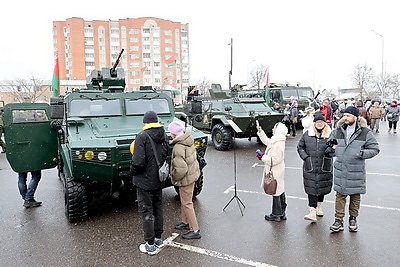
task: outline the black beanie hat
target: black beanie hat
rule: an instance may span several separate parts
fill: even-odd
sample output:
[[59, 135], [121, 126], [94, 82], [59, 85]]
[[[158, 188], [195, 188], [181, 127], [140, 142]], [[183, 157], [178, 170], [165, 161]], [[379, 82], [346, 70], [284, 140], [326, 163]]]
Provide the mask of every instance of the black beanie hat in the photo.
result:
[[143, 119], [143, 123], [157, 123], [158, 121], [157, 113], [153, 111], [147, 111], [144, 115]]
[[344, 112], [344, 113], [348, 113], [353, 115], [357, 117], [359, 116], [359, 109], [357, 107], [353, 106], [350, 106], [346, 108]]
[[314, 115], [314, 119], [313, 121], [315, 122], [319, 120], [321, 120], [325, 122], [326, 122], [326, 120], [324, 116], [324, 113], [320, 112], [316, 112]]

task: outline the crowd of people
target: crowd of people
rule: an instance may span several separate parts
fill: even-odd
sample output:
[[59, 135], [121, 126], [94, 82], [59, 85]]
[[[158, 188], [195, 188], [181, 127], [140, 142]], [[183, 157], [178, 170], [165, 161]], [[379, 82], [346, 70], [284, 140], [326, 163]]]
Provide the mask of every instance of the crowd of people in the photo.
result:
[[[400, 110], [395, 99], [387, 107], [377, 101], [363, 103], [362, 101], [330, 101], [325, 99], [318, 110], [306, 108], [306, 116], [302, 118], [303, 133], [297, 145], [298, 156], [304, 161], [302, 170], [304, 189], [308, 199], [308, 213], [304, 216], [305, 220], [316, 222], [318, 217], [324, 216], [322, 205], [325, 197], [333, 189], [336, 193], [334, 223], [329, 227], [332, 232], [344, 231], [344, 223], [346, 200], [349, 196], [349, 231], [358, 231], [357, 219], [360, 207], [361, 195], [366, 193], [365, 160], [374, 157], [380, 152], [379, 145], [373, 133], [379, 133], [381, 121], [388, 121], [388, 132], [397, 133], [397, 123], [399, 119]], [[142, 218], [145, 243], [139, 246], [140, 251], [152, 255], [156, 254], [156, 250], [164, 245], [162, 234], [164, 230], [162, 192], [164, 182], [159, 180], [158, 162], [164, 162], [167, 158], [169, 144], [173, 145], [170, 175], [174, 186], [178, 186], [181, 205], [181, 218], [174, 228], [188, 231], [181, 237], [187, 239], [200, 239], [201, 235], [192, 200], [195, 182], [200, 177], [200, 169], [196, 156], [193, 137], [189, 131], [185, 131], [184, 126], [175, 120], [167, 127], [173, 140], [169, 142], [163, 126], [159, 123], [156, 112], [149, 111], [144, 114], [142, 131], [136, 137], [132, 150], [132, 161], [130, 170], [137, 192], [138, 210]], [[296, 126], [299, 113], [297, 100], [291, 96], [290, 103], [285, 108], [285, 117], [283, 121], [276, 124], [272, 130], [273, 135], [270, 139], [260, 126], [256, 125], [258, 137], [266, 147], [263, 155], [258, 158], [264, 162], [264, 173], [272, 171], [277, 182], [276, 192], [272, 197], [272, 212], [264, 216], [267, 221], [281, 221], [287, 219], [286, 213], [287, 207], [284, 182], [285, 172], [285, 142], [287, 137], [296, 137]], [[31, 171], [32, 179], [27, 187], [27, 173], [18, 173], [18, 186], [26, 208], [37, 207], [43, 203], [34, 200], [34, 194], [41, 178], [41, 171]], [[273, 106], [274, 112], [281, 112], [279, 104]], [[4, 152], [6, 146], [0, 143]]]
[[[332, 232], [344, 231], [344, 223], [346, 200], [349, 196], [349, 220], [348, 225], [349, 231], [355, 232], [358, 230], [357, 219], [359, 212], [361, 200], [361, 195], [366, 193], [366, 183], [365, 160], [372, 158], [380, 152], [379, 145], [373, 133], [379, 133], [380, 124], [383, 120], [388, 122], [388, 132], [397, 133], [397, 123], [399, 119], [400, 109], [395, 99], [387, 107], [378, 101], [339, 101], [325, 99], [317, 110], [313, 108], [307, 108], [301, 122], [303, 129], [303, 134], [300, 138], [297, 147], [298, 154], [303, 161], [303, 178], [304, 190], [308, 197], [308, 205], [309, 211], [303, 218], [312, 222], [316, 222], [318, 217], [323, 216], [322, 204], [325, 196], [331, 192], [332, 188], [336, 193], [334, 223], [329, 227]], [[266, 137], [262, 128], [258, 126], [258, 134], [261, 140], [267, 147], [264, 154], [260, 159], [265, 163], [264, 173], [272, 167], [284, 166], [284, 143], [276, 146], [274, 140], [282, 140], [284, 136], [291, 137], [292, 124], [297, 124], [291, 118], [291, 110], [297, 101], [291, 98], [290, 104], [285, 107], [286, 115], [283, 121], [274, 127], [272, 139]], [[284, 171], [277, 168], [278, 176], [277, 182], [279, 190], [273, 197], [272, 213], [264, 216], [266, 220], [275, 221], [287, 220], [284, 183]], [[285, 133], [279, 132], [279, 137], [276, 129], [283, 129], [279, 125], [286, 125]]]

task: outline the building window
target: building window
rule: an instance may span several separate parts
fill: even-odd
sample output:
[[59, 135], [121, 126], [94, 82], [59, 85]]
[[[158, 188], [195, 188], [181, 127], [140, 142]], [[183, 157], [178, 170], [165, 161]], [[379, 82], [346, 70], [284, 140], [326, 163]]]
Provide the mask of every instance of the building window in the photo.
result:
[[171, 30], [166, 30], [165, 32], [164, 30], [164, 35], [167, 36], [171, 36], [172, 34]]
[[139, 29], [130, 29], [129, 32], [129, 34], [139, 34]]
[[105, 39], [101, 37], [100, 36], [99, 41], [100, 43], [104, 43], [105, 41]]
[[162, 64], [159, 62], [154, 62], [154, 66], [157, 67], [158, 67]]
[[150, 40], [150, 38], [148, 37], [143, 37], [143, 42], [149, 42]]
[[112, 37], [111, 40], [111, 42], [119, 42], [120, 39], [116, 37]]
[[111, 30], [111, 34], [119, 34], [119, 29], [114, 29], [116, 28], [112, 29]]
[[150, 50], [150, 45], [143, 45], [143, 49], [148, 50]]
[[104, 29], [101, 27], [98, 29], [98, 33], [101, 35], [104, 35], [105, 33]]
[[181, 32], [181, 36], [183, 37], [187, 37], [188, 35], [188, 33], [186, 32]]
[[138, 43], [139, 42], [139, 38], [135, 38], [137, 37], [133, 38], [129, 38], [129, 41], [133, 43]]
[[150, 53], [143, 53], [143, 58], [150, 58], [150, 56], [151, 58]]
[[87, 66], [95, 66], [94, 62], [90, 62], [86, 61], [85, 64]]
[[87, 41], [93, 41], [93, 37], [85, 37], [84, 40]]
[[165, 47], [165, 52], [172, 52], [173, 50], [173, 48], [171, 47]]
[[166, 39], [165, 38], [164, 43], [168, 44], [172, 44], [172, 39]]
[[150, 33], [150, 28], [143, 28], [143, 33]]
[[131, 51], [139, 51], [139, 46], [130, 46], [129, 49]]

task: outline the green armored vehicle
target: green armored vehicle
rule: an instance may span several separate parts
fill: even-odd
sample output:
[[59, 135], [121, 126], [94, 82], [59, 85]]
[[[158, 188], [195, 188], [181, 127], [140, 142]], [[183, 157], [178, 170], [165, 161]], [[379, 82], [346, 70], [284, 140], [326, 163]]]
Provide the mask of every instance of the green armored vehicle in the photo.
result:
[[230, 91], [222, 90], [220, 84], [213, 84], [209, 92], [211, 97], [202, 97], [198, 96], [194, 93], [190, 94], [193, 90], [189, 87], [188, 103], [176, 108], [176, 116], [181, 119], [189, 121], [196, 128], [210, 134], [215, 149], [220, 150], [229, 150], [232, 146], [233, 138], [248, 138], [250, 141], [252, 137], [257, 137], [256, 121], [263, 128], [267, 135], [271, 136], [274, 125], [283, 119], [283, 114], [273, 112], [262, 97], [258, 98], [251, 98], [232, 96]]
[[[158, 113], [160, 123], [164, 126], [168, 136], [167, 128], [170, 122], [176, 120], [172, 100], [168, 95], [150, 90], [124, 92], [125, 84], [123, 69], [113, 69], [104, 68], [100, 71], [93, 71], [88, 78], [87, 89], [76, 90], [63, 97], [53, 98], [50, 105], [44, 103], [24, 104], [8, 104], [5, 108], [5, 120], [7, 147], [7, 158], [13, 170], [19, 172], [58, 167], [59, 176], [64, 185], [65, 209], [66, 216], [71, 223], [87, 219], [89, 215], [89, 207], [92, 201], [110, 196], [116, 198], [122, 193], [132, 192], [133, 186], [129, 172], [131, 160], [130, 146], [143, 126], [143, 116], [146, 111], [152, 110]], [[198, 156], [204, 157], [207, 145], [207, 136], [202, 132], [186, 124], [187, 129], [191, 131], [194, 137]], [[203, 173], [196, 183], [194, 195], [200, 194], [203, 184]], [[165, 187], [172, 185], [170, 179], [166, 181]]]

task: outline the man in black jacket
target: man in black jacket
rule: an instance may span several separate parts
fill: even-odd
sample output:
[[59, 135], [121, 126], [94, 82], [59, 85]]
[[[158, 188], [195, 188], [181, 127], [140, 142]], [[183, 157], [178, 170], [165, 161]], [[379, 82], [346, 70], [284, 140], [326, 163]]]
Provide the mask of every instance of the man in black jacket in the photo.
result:
[[[153, 111], [148, 111], [144, 114], [143, 123], [145, 124], [141, 132], [137, 135], [134, 146], [134, 152], [132, 157], [131, 172], [133, 179], [133, 183], [137, 189], [138, 208], [142, 218], [143, 224], [145, 244], [139, 246], [140, 251], [152, 255], [156, 254], [156, 247], [160, 247], [164, 246], [161, 236], [163, 232], [163, 221], [162, 192], [163, 184], [159, 179], [157, 162], [155, 157], [157, 156], [162, 163], [167, 159], [168, 145], [168, 141], [163, 126], [159, 124], [157, 114]], [[154, 143], [157, 155], [153, 152], [150, 137]]]

